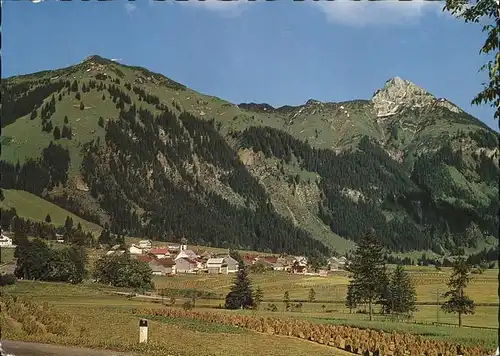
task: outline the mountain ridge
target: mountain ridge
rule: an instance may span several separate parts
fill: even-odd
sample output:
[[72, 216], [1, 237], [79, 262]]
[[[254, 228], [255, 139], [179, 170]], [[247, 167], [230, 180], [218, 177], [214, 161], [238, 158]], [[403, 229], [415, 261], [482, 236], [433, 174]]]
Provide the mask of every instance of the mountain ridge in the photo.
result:
[[[273, 107], [267, 104], [243, 103], [236, 105], [217, 98], [198, 93], [164, 76], [139, 67], [129, 66], [98, 56], [89, 56], [77, 65], [53, 71], [46, 71], [2, 80], [2, 94], [6, 94], [7, 114], [2, 120], [5, 135], [2, 139], [2, 161], [12, 172], [11, 186], [2, 185], [3, 189], [28, 188], [13, 165], [36, 159], [52, 140], [69, 152], [68, 178], [37, 189], [37, 194], [79, 212], [99, 216], [99, 224], [111, 223], [113, 228], [160, 238], [189, 234], [196, 241], [204, 240], [201, 222], [193, 227], [175, 222], [171, 227], [161, 223], [162, 217], [173, 217], [176, 212], [159, 206], [154, 200], [179, 198], [209, 207], [215, 221], [210, 243], [260, 248], [269, 246], [269, 221], [258, 224], [267, 210], [288, 233], [302, 236], [314, 251], [323, 250], [314, 240], [338, 251], [350, 249], [365, 227], [376, 224], [388, 248], [418, 249], [449, 249], [464, 243], [472, 245], [488, 240], [498, 222], [492, 214], [498, 204], [493, 183], [497, 176], [498, 134], [468, 114], [410, 82], [397, 77], [389, 79], [370, 99], [330, 103], [308, 100], [304, 105]], [[461, 216], [480, 205], [488, 218], [468, 218], [456, 228], [449, 226], [452, 220], [447, 209]], [[233, 217], [246, 226], [240, 230], [225, 226], [224, 217], [231, 205], [239, 212]], [[274, 231], [280, 238], [270, 244], [281, 252], [292, 247], [285, 240], [294, 240]], [[323, 165], [349, 166], [352, 173], [327, 170]], [[53, 126], [64, 127], [71, 137], [56, 138]], [[124, 203], [127, 211], [113, 211], [112, 205]], [[355, 214], [365, 215], [366, 223], [355, 223]], [[425, 171], [432, 161], [440, 172]], [[114, 204], [108, 199], [109, 187], [113, 187]], [[195, 205], [186, 205], [186, 220]], [[246, 181], [251, 188], [242, 188], [237, 181]], [[136, 180], [139, 171], [148, 185]], [[424, 209], [431, 209], [436, 217], [427, 216]], [[22, 132], [30, 132], [28, 140], [22, 140]], [[46, 161], [41, 170], [53, 170]], [[354, 176], [371, 172], [372, 178]], [[136, 168], [126, 168], [132, 159]], [[405, 223], [414, 230], [402, 230]], [[343, 201], [344, 209], [334, 201]], [[386, 106], [384, 99], [395, 103]]]

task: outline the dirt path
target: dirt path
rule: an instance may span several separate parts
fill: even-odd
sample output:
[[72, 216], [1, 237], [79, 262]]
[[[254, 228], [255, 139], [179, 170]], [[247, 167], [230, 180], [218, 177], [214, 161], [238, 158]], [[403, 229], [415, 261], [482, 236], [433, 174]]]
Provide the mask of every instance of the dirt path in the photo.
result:
[[19, 341], [14, 341], [2, 340], [1, 344], [4, 352], [9, 356], [138, 356], [135, 354], [104, 350], [98, 350], [83, 348], [79, 348], [45, 344], [21, 342]]

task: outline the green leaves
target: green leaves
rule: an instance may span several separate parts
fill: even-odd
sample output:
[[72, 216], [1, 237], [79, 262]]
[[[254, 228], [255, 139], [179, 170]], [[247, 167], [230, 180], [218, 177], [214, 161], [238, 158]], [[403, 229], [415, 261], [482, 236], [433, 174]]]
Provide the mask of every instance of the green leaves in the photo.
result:
[[398, 265], [391, 277], [392, 277], [389, 286], [389, 299], [391, 312], [397, 314], [404, 314], [408, 315], [415, 311], [416, 293], [413, 283], [409, 276], [401, 265]]
[[153, 288], [152, 275], [152, 271], [146, 262], [133, 259], [131, 259], [129, 254], [126, 253], [121, 255], [102, 256], [96, 263], [93, 274], [94, 279], [101, 283], [108, 284], [118, 287], [125, 287], [134, 288], [140, 290], [147, 290]]
[[500, 45], [500, 31], [498, 26], [500, 15], [500, 10], [495, 0], [479, 0], [472, 6], [469, 1], [463, 0], [447, 0], [444, 9], [450, 12], [457, 17], [464, 19], [466, 23], [478, 23], [491, 22], [484, 25], [482, 30], [487, 33], [487, 37], [480, 51], [481, 54], [489, 55], [496, 52], [494, 60], [491, 60], [481, 67], [480, 71], [487, 71], [489, 79], [489, 83], [483, 83], [483, 90], [474, 97], [472, 103], [477, 105], [490, 103], [490, 106], [496, 109], [494, 116], [496, 119], [500, 119], [500, 55], [499, 51]]
[[358, 302], [369, 303], [370, 321], [372, 316], [371, 304], [379, 299], [383, 292], [385, 277], [385, 264], [383, 256], [383, 251], [381, 246], [378, 242], [373, 229], [366, 233], [359, 243], [348, 270], [353, 274], [350, 283], [350, 292], [347, 296], [351, 299], [347, 301], [350, 306]]
[[464, 290], [469, 282], [470, 278], [471, 267], [467, 262], [462, 254], [457, 257], [454, 264], [453, 273], [448, 283], [449, 291], [446, 292], [444, 296], [449, 299], [440, 307], [447, 313], [454, 313], [459, 315], [459, 326], [462, 326], [462, 315], [473, 314], [475, 313], [475, 305], [474, 301], [464, 294]]
[[254, 298], [250, 280], [248, 276], [247, 270], [243, 262], [240, 262], [235, 280], [230, 292], [227, 295], [225, 301], [225, 309], [237, 309], [250, 308], [255, 306]]

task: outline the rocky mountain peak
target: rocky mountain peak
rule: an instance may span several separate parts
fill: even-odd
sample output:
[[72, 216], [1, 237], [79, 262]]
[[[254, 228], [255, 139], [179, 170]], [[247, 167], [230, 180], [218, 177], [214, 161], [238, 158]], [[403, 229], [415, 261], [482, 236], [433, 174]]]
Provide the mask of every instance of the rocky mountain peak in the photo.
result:
[[419, 86], [409, 81], [396, 76], [396, 77], [389, 79], [385, 84], [383, 88], [376, 91], [371, 100], [376, 110], [378, 117], [387, 117], [395, 114], [404, 107], [419, 107], [427, 105], [435, 101], [434, 96]]

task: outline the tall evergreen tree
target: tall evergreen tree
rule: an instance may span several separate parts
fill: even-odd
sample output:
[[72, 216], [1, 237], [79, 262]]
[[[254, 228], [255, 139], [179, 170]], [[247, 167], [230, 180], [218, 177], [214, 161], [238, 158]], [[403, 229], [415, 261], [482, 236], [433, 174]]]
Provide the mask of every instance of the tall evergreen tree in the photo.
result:
[[259, 285], [255, 292], [253, 297], [254, 299], [254, 304], [256, 309], [258, 309], [260, 305], [263, 300], [263, 292]]
[[308, 300], [310, 302], [314, 302], [315, 300], [316, 293], [314, 289], [312, 287], [309, 291]]
[[61, 137], [61, 132], [58, 126], [55, 126], [55, 127], [53, 131], [53, 135], [55, 140], [59, 140]]
[[285, 291], [283, 299], [283, 302], [285, 306], [285, 310], [288, 311], [289, 311], [290, 307], [290, 299], [289, 292], [287, 291]]
[[474, 301], [464, 294], [465, 289], [470, 280], [471, 267], [462, 254], [458, 256], [453, 265], [453, 272], [448, 283], [449, 290], [445, 294], [445, 298], [449, 299], [441, 306], [445, 313], [453, 313], [458, 314], [459, 324], [460, 328], [462, 325], [462, 315], [474, 314], [476, 305], [475, 305]]
[[348, 268], [352, 275], [350, 283], [353, 294], [359, 296], [359, 301], [368, 304], [369, 314], [369, 318], [371, 322], [373, 312], [372, 307], [373, 303], [379, 300], [383, 287], [385, 268], [385, 262], [383, 258], [383, 250], [377, 239], [373, 230], [369, 230], [359, 242], [356, 250], [353, 255], [353, 258]]
[[352, 284], [349, 284], [347, 287], [347, 291], [346, 302], [345, 304], [347, 308], [349, 308], [350, 313], [352, 314], [352, 310], [357, 308], [357, 304], [359, 300], [358, 296], [355, 293], [355, 289], [354, 289]]
[[389, 287], [389, 306], [391, 312], [397, 315], [403, 315], [410, 316], [416, 309], [415, 305], [416, 303], [416, 292], [415, 287], [410, 277], [401, 265], [398, 265], [392, 275]]
[[239, 263], [238, 271], [233, 285], [230, 292], [227, 295], [225, 301], [225, 309], [238, 309], [249, 308], [254, 307], [253, 290], [252, 292], [251, 282], [247, 272], [246, 266], [242, 263]]
[[46, 223], [50, 224], [52, 222], [50, 214], [47, 214], [45, 220]]

